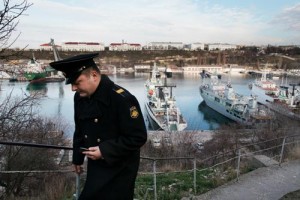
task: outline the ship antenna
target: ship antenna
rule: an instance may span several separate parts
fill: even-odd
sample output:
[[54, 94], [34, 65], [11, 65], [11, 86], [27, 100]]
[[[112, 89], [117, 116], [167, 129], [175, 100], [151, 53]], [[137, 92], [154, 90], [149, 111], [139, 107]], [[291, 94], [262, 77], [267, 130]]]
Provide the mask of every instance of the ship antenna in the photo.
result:
[[229, 65], [230, 69], [229, 70], [228, 83], [229, 86], [231, 83], [231, 77], [232, 67], [233, 66]]

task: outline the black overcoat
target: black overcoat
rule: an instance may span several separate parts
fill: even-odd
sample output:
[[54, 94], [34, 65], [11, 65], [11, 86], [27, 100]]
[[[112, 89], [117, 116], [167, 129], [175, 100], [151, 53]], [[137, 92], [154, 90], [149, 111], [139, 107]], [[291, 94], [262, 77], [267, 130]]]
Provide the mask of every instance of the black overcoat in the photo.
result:
[[147, 133], [142, 113], [137, 99], [125, 89], [115, 84], [105, 75], [101, 75], [101, 81], [95, 93], [90, 97], [81, 97], [75, 92], [74, 100], [75, 130], [73, 140], [73, 164], [79, 165], [83, 164], [84, 156], [80, 151], [79, 147], [86, 147], [99, 146], [103, 159], [95, 160], [88, 159], [87, 173], [87, 177], [84, 188], [80, 196], [81, 200], [95, 200], [133, 199], [134, 185], [139, 165], [140, 155], [140, 147], [147, 141]]

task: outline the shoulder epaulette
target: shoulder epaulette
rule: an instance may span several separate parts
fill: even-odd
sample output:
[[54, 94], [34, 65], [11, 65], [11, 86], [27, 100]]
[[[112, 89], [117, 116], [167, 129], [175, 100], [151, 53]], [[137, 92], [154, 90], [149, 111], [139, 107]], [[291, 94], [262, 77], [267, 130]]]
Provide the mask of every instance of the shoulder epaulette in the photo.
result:
[[126, 97], [127, 95], [125, 94], [127, 94], [125, 90], [119, 86], [117, 85], [116, 84], [113, 88], [113, 89], [116, 93], [122, 95], [120, 96]]
[[134, 96], [130, 94], [127, 90], [118, 85], [115, 84], [113, 88], [112, 89], [118, 94], [125, 98], [130, 104], [135, 105], [136, 103]]
[[124, 92], [125, 91], [121, 88], [117, 90], [116, 89], [116, 93], [120, 94]]

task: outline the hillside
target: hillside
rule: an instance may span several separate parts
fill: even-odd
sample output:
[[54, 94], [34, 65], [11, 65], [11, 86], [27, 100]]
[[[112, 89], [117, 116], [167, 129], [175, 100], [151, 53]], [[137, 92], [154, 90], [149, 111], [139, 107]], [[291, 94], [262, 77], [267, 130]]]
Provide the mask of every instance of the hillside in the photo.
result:
[[[219, 51], [183, 51], [185, 50], [155, 51], [146, 50], [140, 51], [105, 51], [99, 52], [100, 56], [99, 61], [101, 65], [110, 64], [115, 65], [118, 67], [131, 67], [135, 64], [153, 63], [156, 62], [162, 65], [175, 65], [179, 67], [190, 65], [211, 65], [215, 64], [219, 65], [236, 64], [243, 66], [250, 66], [256, 68], [261, 65], [266, 63], [271, 64], [276, 68], [282, 69], [295, 68], [300, 68], [299, 60], [300, 58], [300, 50], [297, 49], [282, 51], [271, 49], [265, 53], [261, 53], [256, 49], [246, 48], [248, 49]], [[37, 59], [54, 60], [54, 56], [52, 51], [37, 50], [28, 51], [18, 52], [18, 56], [12, 56], [8, 59], [30, 59], [33, 52]], [[90, 52], [83, 52], [71, 51], [65, 52], [59, 51], [60, 57], [65, 58], [84, 53], [92, 53]], [[12, 54], [17, 52], [8, 52]]]

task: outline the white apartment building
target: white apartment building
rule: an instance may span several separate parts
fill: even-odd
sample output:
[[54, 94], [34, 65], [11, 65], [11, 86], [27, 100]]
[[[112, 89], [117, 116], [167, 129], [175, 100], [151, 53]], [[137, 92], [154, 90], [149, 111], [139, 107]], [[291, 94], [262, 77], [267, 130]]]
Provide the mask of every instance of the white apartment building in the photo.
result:
[[61, 47], [62, 50], [65, 51], [104, 51], [105, 47], [103, 43], [91, 42], [64, 42]]
[[209, 44], [207, 45], [208, 47], [209, 52], [211, 50], [221, 50], [232, 49], [236, 49], [237, 47], [237, 45], [229, 44], [213, 43], [215, 44]]
[[138, 51], [142, 50], [142, 48], [141, 44], [131, 43], [111, 43], [109, 47], [109, 50], [112, 51]]
[[183, 49], [183, 45], [184, 46], [182, 42], [152, 42], [148, 43], [148, 44], [146, 48], [150, 50], [170, 50], [179, 49]]
[[203, 43], [199, 43], [195, 42], [197, 43], [191, 43], [190, 46], [190, 50], [204, 50], [205, 46], [205, 44]]

